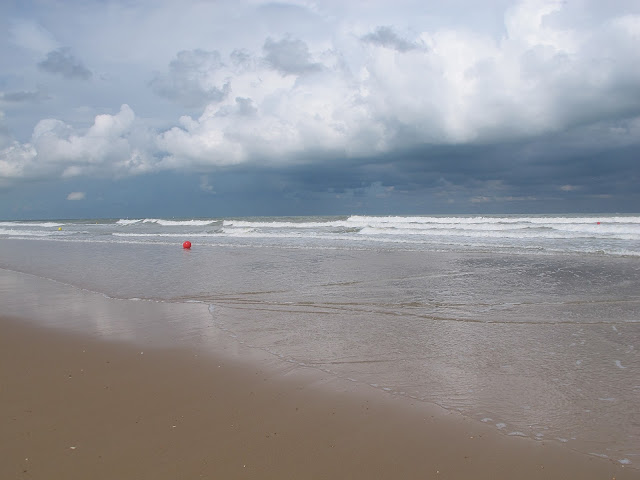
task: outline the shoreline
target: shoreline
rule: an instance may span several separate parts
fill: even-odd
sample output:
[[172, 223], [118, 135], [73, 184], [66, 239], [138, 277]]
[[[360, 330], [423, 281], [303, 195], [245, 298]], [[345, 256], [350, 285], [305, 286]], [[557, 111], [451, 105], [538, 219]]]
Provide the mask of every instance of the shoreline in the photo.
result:
[[428, 404], [390, 395], [362, 384], [346, 382], [316, 370], [279, 364], [244, 346], [236, 344], [232, 355], [182, 347], [137, 346], [31, 324], [23, 317], [0, 317], [0, 403], [5, 413], [0, 430], [0, 448], [4, 453], [0, 468], [1, 478], [353, 478], [523, 478], [640, 479], [640, 471], [609, 460], [581, 454], [555, 444], [505, 436], [488, 426]]

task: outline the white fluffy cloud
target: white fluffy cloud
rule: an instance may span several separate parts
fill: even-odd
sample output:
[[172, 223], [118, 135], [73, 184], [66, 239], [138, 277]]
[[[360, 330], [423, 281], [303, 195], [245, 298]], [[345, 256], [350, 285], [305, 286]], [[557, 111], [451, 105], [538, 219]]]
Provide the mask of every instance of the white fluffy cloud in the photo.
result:
[[[329, 151], [348, 156], [374, 155], [415, 144], [447, 144], [496, 142], [557, 132], [612, 116], [624, 117], [627, 111], [639, 111], [640, 101], [629, 98], [624, 88], [640, 81], [640, 53], [629, 49], [638, 39], [637, 16], [625, 15], [586, 30], [554, 26], [553, 18], [562, 14], [564, 3], [525, 0], [505, 13], [505, 35], [498, 39], [463, 29], [444, 29], [420, 32], [410, 39], [403, 38], [389, 27], [374, 26], [366, 35], [337, 34], [331, 49], [314, 49], [299, 40], [266, 41], [267, 65], [254, 56], [249, 70], [228, 72], [229, 95], [222, 101], [209, 104], [200, 118], [182, 117], [180, 125], [160, 135], [167, 163], [193, 162], [217, 165], [231, 164], [261, 158], [280, 162], [308, 151]], [[251, 115], [245, 115], [239, 107], [240, 99], [253, 107]], [[280, 45], [290, 62], [280, 62], [281, 56], [272, 53]], [[625, 58], [616, 59], [626, 47]]]
[[77, 201], [84, 200], [86, 196], [86, 192], [72, 192], [67, 195], [67, 200], [73, 201]]
[[[503, 31], [495, 32], [452, 23], [434, 25], [430, 18], [417, 16], [410, 26], [394, 24], [395, 15], [370, 14], [363, 20], [347, 11], [344, 18], [336, 15], [342, 7], [328, 3], [321, 8], [298, 2], [278, 17], [267, 13], [268, 3], [242, 4], [252, 37], [220, 37], [220, 49], [195, 32], [175, 44], [174, 56], [161, 72], [149, 73], [149, 88], [162, 98], [199, 112], [161, 121], [164, 126], [152, 132], [144, 110], [135, 112], [125, 104], [115, 115], [97, 115], [93, 124], [83, 129], [64, 120], [39, 120], [28, 143], [9, 140], [0, 145], [0, 179], [45, 175], [125, 175], [164, 169], [202, 169], [252, 162], [286, 163], [308, 161], [317, 153], [319, 158], [369, 157], [424, 144], [482, 144], [507, 141], [603, 124], [599, 134], [638, 143], [634, 120], [640, 110], [640, 14], [623, 10], [599, 19], [598, 6], [585, 0], [577, 7], [560, 1], [522, 0], [503, 10]], [[12, 32], [22, 43], [53, 44], [43, 32], [26, 23]], [[306, 25], [306, 32], [292, 30], [273, 19], [294, 16]], [[222, 1], [220, 9], [228, 14], [234, 7]], [[259, 18], [246, 13], [254, 8], [264, 14]], [[621, 130], [611, 131], [611, 119]], [[124, 89], [120, 95], [126, 103], [128, 94]]]
[[135, 147], [129, 139], [133, 136], [135, 115], [129, 106], [124, 104], [116, 115], [103, 114], [96, 116], [93, 125], [82, 133], [62, 121], [54, 119], [43, 119], [34, 128], [31, 142], [23, 144], [13, 141], [0, 152], [0, 176], [5, 178], [28, 177], [41, 177], [47, 175], [58, 175], [62, 177], [72, 177], [85, 174], [113, 174], [117, 175], [141, 173], [149, 170], [148, 161], [148, 154]]

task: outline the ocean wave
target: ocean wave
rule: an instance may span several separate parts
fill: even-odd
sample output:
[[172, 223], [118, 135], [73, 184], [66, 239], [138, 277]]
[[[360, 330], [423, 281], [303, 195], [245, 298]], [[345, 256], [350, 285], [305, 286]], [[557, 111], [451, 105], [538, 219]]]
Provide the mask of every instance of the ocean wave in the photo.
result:
[[66, 225], [62, 223], [46, 222], [0, 222], [0, 226], [17, 227], [42, 227], [47, 228], [58, 227]]
[[198, 239], [203, 244], [221, 243], [227, 245], [240, 244], [320, 248], [374, 248], [378, 245], [390, 248], [411, 248], [426, 249], [442, 245], [465, 249], [472, 248], [503, 250], [501, 245], [520, 250], [539, 249], [549, 252], [571, 252], [576, 251], [599, 254], [638, 256], [640, 251], [640, 216], [608, 215], [599, 216], [443, 216], [407, 216], [257, 217], [241, 219], [188, 218], [184, 219], [144, 218], [114, 220], [96, 225], [90, 220], [55, 222], [0, 222], [0, 237], [46, 239], [62, 241], [98, 241], [105, 240], [121, 243], [135, 241], [157, 244], [177, 240]]
[[137, 237], [141, 238], [146, 237], [166, 237], [171, 238], [204, 237], [214, 237], [221, 235], [218, 233], [187, 232], [181, 233], [169, 233], [165, 232], [161, 233], [132, 233], [116, 232], [112, 232], [110, 235], [118, 237]]
[[115, 222], [118, 225], [131, 225], [142, 222], [142, 219], [121, 219]]
[[206, 226], [214, 224], [219, 221], [212, 219], [198, 220], [194, 219], [188, 220], [172, 220], [156, 218], [147, 218], [143, 219], [121, 219], [114, 223], [121, 225], [130, 225], [152, 223], [163, 226]]
[[348, 224], [369, 225], [381, 224], [388, 225], [396, 224], [400, 225], [413, 224], [453, 224], [457, 225], [472, 224], [550, 224], [554, 225], [559, 224], [591, 224], [624, 223], [634, 225], [640, 225], [640, 216], [567, 217], [523, 217], [511, 216], [507, 217], [481, 216], [468, 217], [464, 216], [456, 217], [412, 216], [411, 217], [399, 216], [380, 217], [376, 216], [359, 216], [350, 216], [346, 221]]
[[249, 234], [255, 232], [255, 228], [233, 228], [223, 227], [221, 232], [227, 235], [235, 235], [240, 236], [238, 235]]
[[337, 228], [341, 227], [346, 228], [350, 226], [348, 222], [340, 220], [336, 221], [316, 222], [291, 222], [281, 221], [265, 222], [253, 221], [231, 220], [223, 220], [223, 227], [250, 228], [279, 228], [302, 229], [325, 228]]
[[414, 236], [435, 237], [444, 237], [493, 238], [532, 239], [591, 239], [606, 238], [612, 240], [640, 240], [640, 235], [611, 233], [603, 237], [595, 232], [585, 231], [561, 231], [549, 229], [493, 230], [476, 230], [451, 228], [429, 229], [364, 227], [358, 232], [362, 235]]
[[163, 226], [205, 226], [212, 225], [218, 221], [212, 219], [200, 220], [193, 219], [189, 220], [177, 220], [155, 219], [144, 219], [142, 223], [154, 223]]
[[[0, 235], [17, 236], [23, 237], [26, 236], [40, 236], [38, 237], [52, 236], [54, 232], [48, 231], [32, 231], [24, 230], [4, 229], [0, 228]], [[54, 233], [59, 234], [57, 231]]]
[[[611, 222], [596, 221], [592, 218], [585, 224], [586, 217], [566, 218], [559, 219], [550, 217], [539, 218], [529, 217], [518, 218], [504, 217], [393, 217], [353, 216], [345, 220], [318, 222], [273, 221], [269, 222], [261, 221], [223, 220], [224, 233], [232, 234], [234, 229], [251, 229], [251, 231], [280, 230], [316, 230], [321, 231], [329, 229], [347, 233], [358, 232], [368, 234], [409, 235], [453, 235], [458, 234], [464, 236], [507, 236], [511, 238], [532, 238], [536, 237], [549, 238], [564, 238], [599, 237], [603, 236], [628, 240], [640, 240], [640, 223], [621, 222], [617, 217], [614, 222], [610, 216], [605, 218]], [[621, 217], [627, 220], [640, 217]]]

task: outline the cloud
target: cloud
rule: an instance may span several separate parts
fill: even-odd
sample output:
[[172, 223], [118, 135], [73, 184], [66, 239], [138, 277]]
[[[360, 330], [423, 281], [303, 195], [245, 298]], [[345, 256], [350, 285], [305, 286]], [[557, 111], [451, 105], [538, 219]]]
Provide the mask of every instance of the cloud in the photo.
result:
[[13, 178], [42, 178], [46, 176], [73, 177], [81, 175], [130, 175], [150, 171], [150, 157], [147, 151], [151, 146], [135, 143], [144, 142], [145, 136], [136, 130], [134, 113], [126, 103], [116, 115], [103, 114], [96, 116], [93, 125], [83, 133], [77, 131], [71, 126], [59, 120], [53, 119], [40, 120], [34, 129], [30, 142], [22, 144], [14, 140], [0, 152], [0, 177]]
[[308, 46], [304, 41], [297, 39], [287, 38], [277, 41], [267, 37], [263, 47], [266, 62], [273, 68], [285, 75], [291, 74], [298, 75], [318, 71], [322, 68], [322, 64], [310, 62], [311, 58]]
[[22, 91], [6, 92], [0, 93], [0, 101], [15, 103], [36, 103], [41, 101], [50, 99], [51, 97], [39, 90], [33, 91], [26, 91]]
[[[199, 118], [182, 117], [179, 126], [160, 134], [160, 145], [167, 153], [164, 166], [192, 164], [216, 166], [261, 161], [283, 164], [295, 158], [302, 163], [317, 153], [318, 160], [331, 155], [351, 158], [385, 154], [392, 151], [425, 144], [456, 145], [522, 141], [587, 125], [602, 118], [616, 118], [623, 125], [640, 115], [640, 72], [630, 66], [635, 62], [609, 63], [621, 48], [615, 44], [632, 45], [634, 37], [627, 20], [622, 28], [614, 22], [589, 32], [555, 28], [547, 19], [562, 10], [563, 4], [526, 1], [515, 6], [506, 13], [507, 36], [500, 40], [468, 31], [445, 29], [421, 32], [419, 41], [425, 48], [408, 48], [389, 27], [380, 27], [364, 39], [345, 36], [334, 39], [334, 48], [312, 50], [306, 42], [288, 37], [278, 41], [268, 38], [263, 45], [266, 67], [249, 52], [231, 54], [228, 60], [220, 59], [218, 63], [237, 66], [227, 70], [229, 95], [216, 104], [210, 103]], [[372, 43], [386, 47], [374, 53], [365, 47]], [[239, 119], [245, 105], [250, 105], [249, 118]], [[279, 79], [270, 74], [270, 68], [285, 76]], [[639, 53], [628, 51], [628, 55], [640, 61]], [[629, 140], [637, 138], [627, 130]], [[609, 36], [617, 38], [615, 43], [608, 41]]]
[[405, 40], [398, 36], [391, 27], [385, 26], [378, 26], [375, 31], [363, 36], [362, 39], [364, 42], [392, 49], [402, 53], [420, 48], [418, 44]]
[[38, 22], [30, 20], [13, 20], [9, 30], [9, 38], [14, 45], [43, 54], [58, 48], [58, 44], [53, 35]]
[[86, 192], [72, 192], [67, 195], [67, 200], [74, 201], [84, 200], [86, 196]]
[[[10, 133], [7, 125], [6, 125], [4, 112], [0, 111], [0, 148], [3, 148], [9, 145], [13, 140]], [[0, 159], [1, 161], [1, 156]]]
[[[160, 3], [152, 8], [144, 1], [117, 5], [119, 22], [92, 23], [98, 36], [73, 49], [109, 75], [99, 82], [76, 83], [66, 92], [55, 91], [53, 102], [43, 102], [38, 118], [24, 116], [21, 123], [30, 127], [19, 141], [6, 134], [0, 145], [0, 177], [14, 179], [41, 176], [115, 176], [172, 170], [189, 171], [214, 178], [217, 191], [224, 188], [213, 175], [219, 171], [262, 172], [277, 168], [286, 182], [312, 190], [358, 191], [379, 184], [378, 196], [429, 189], [456, 199], [464, 189], [481, 203], [538, 198], [529, 189], [545, 190], [545, 195], [587, 196], [598, 174], [607, 180], [607, 189], [622, 177], [628, 182], [638, 174], [630, 152], [640, 147], [640, 54], [640, 13], [635, 3], [568, 2], [528, 0], [491, 2], [480, 7], [463, 1], [416, 7], [416, 2], [378, 3], [365, 10], [364, 3], [328, 2], [313, 6], [303, 1], [294, 6], [260, 2], [187, 2], [180, 9]], [[11, 105], [12, 129], [21, 102], [34, 101], [37, 82], [16, 82], [5, 86], [2, 101]], [[46, 47], [63, 59], [50, 65], [55, 72], [63, 75], [62, 65], [87, 67], [57, 44]], [[114, 114], [109, 108], [127, 102], [137, 110], [127, 107]], [[120, 126], [96, 133], [102, 123]], [[491, 27], [477, 25], [490, 15]], [[158, 103], [156, 94], [171, 101]], [[66, 110], [53, 110], [64, 102]]]
[[236, 97], [235, 100], [237, 109], [236, 110], [237, 114], [241, 116], [248, 116], [256, 114], [258, 111], [254, 104], [252, 99], [250, 98]]
[[28, 143], [24, 145], [14, 141], [0, 152], [0, 177], [5, 183], [10, 179], [15, 179], [27, 177], [30, 171], [34, 171], [38, 169], [33, 160], [37, 153], [34, 147]]
[[154, 92], [170, 100], [178, 102], [187, 107], [203, 107], [212, 102], [218, 102], [224, 99], [229, 93], [229, 83], [225, 76], [224, 65], [221, 60], [219, 52], [196, 49], [192, 51], [182, 51], [178, 53], [175, 59], [170, 62], [168, 74], [157, 74], [150, 84]]
[[78, 78], [84, 80], [89, 80], [92, 76], [92, 72], [85, 67], [83, 63], [72, 55], [69, 47], [62, 47], [47, 53], [46, 59], [38, 63], [38, 67], [42, 70], [52, 74], [59, 74], [66, 78]]

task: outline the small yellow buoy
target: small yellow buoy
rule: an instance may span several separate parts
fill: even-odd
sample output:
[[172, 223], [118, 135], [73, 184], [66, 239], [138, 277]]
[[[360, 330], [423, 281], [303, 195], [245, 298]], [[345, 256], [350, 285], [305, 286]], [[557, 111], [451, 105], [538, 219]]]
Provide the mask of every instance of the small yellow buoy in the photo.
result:
[[60, 227], [59, 226], [58, 231], [61, 231], [63, 229]]

